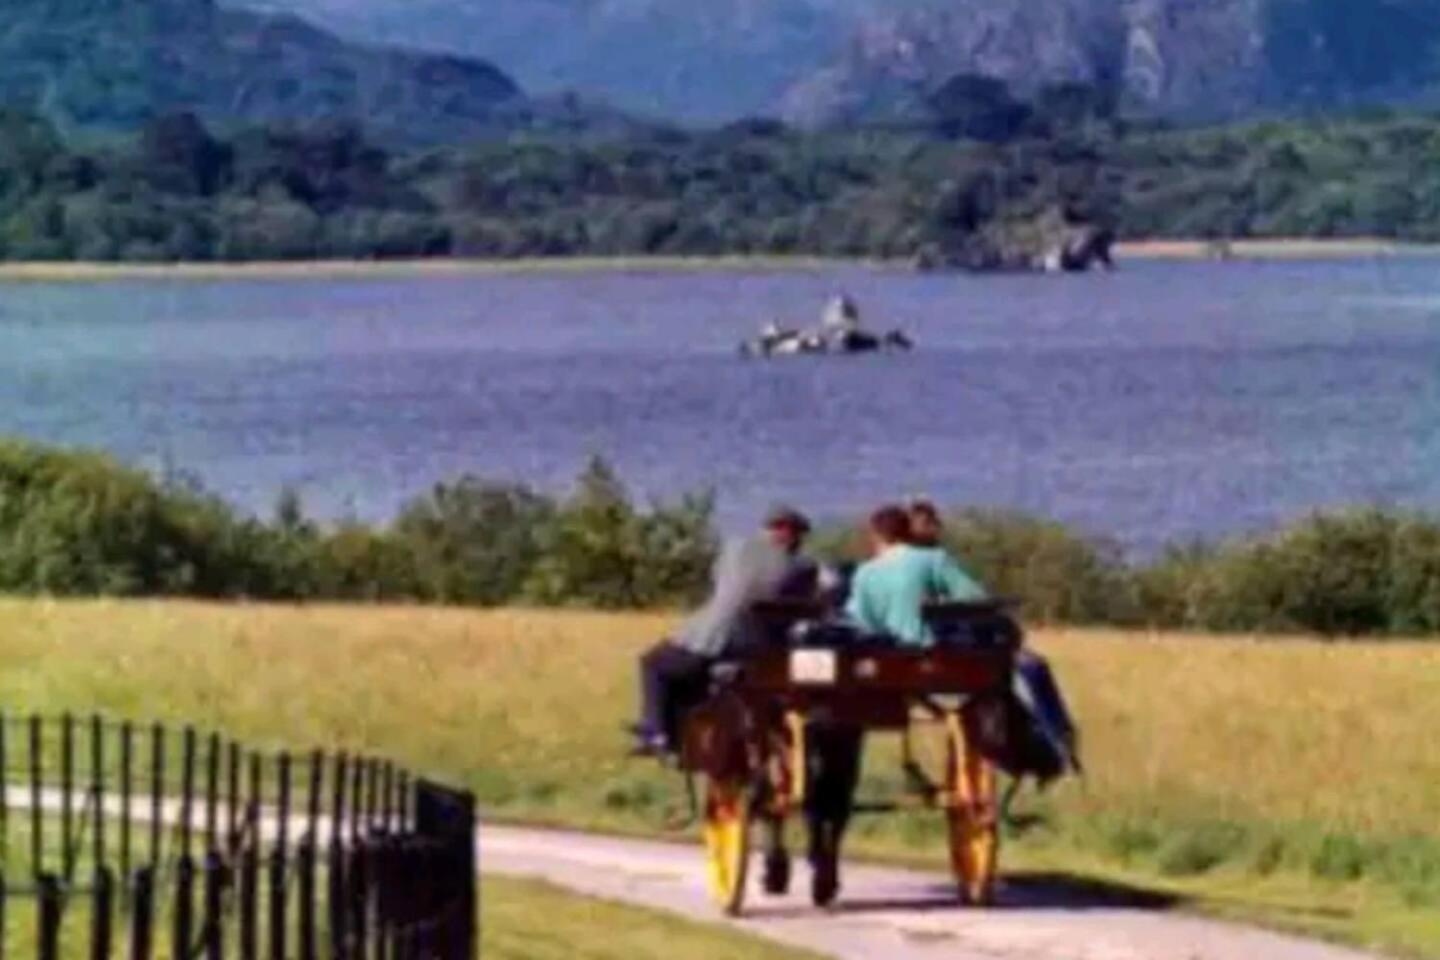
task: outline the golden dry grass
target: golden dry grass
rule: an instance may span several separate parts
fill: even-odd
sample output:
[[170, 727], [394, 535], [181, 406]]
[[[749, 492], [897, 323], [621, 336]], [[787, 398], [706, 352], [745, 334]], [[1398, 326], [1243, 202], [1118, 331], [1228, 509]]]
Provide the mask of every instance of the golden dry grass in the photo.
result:
[[[1038, 804], [1047, 824], [1010, 847], [1009, 864], [1152, 882], [1208, 901], [1205, 905], [1440, 957], [1440, 927], [1427, 903], [1440, 889], [1440, 849], [1430, 837], [1440, 805], [1440, 644], [1343, 645], [1050, 630], [1032, 638], [1054, 661], [1084, 730], [1089, 775]], [[630, 830], [657, 830], [668, 805], [680, 803], [678, 783], [652, 766], [626, 760], [621, 727], [633, 711], [634, 656], [674, 622], [669, 616], [541, 612], [203, 605], [173, 602], [11, 602], [0, 603], [0, 701], [8, 710], [87, 711], [211, 724], [243, 738], [295, 747], [328, 746], [377, 752], [473, 786], [490, 815]], [[858, 841], [869, 852], [939, 861], [938, 820], [870, 822]], [[887, 785], [887, 744], [875, 743], [868, 765], [868, 788]]]
[[1091, 801], [1175, 805], [1217, 816], [1311, 822], [1347, 832], [1394, 835], [1431, 832], [1440, 813], [1440, 740], [1429, 732], [1440, 718], [1440, 644], [1325, 645], [1303, 640], [1260, 642], [1184, 636], [1144, 637], [1122, 634], [1049, 631], [1036, 638], [1064, 680], [1083, 723], [1091, 766], [1085, 792]]
[[[1434, 255], [1440, 252], [1440, 245], [1407, 243], [1384, 238], [1298, 238], [1239, 239], [1229, 242], [1229, 254], [1232, 258], [1268, 260], [1343, 259], [1404, 255]], [[1208, 260], [1214, 257], [1213, 241], [1197, 240], [1144, 240], [1123, 242], [1117, 245], [1115, 253], [1121, 259], [1162, 260]]]

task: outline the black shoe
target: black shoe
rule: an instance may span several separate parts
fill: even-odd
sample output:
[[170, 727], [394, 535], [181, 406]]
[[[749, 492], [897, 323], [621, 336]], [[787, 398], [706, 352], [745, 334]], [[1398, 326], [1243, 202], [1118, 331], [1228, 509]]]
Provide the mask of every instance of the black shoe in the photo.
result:
[[785, 896], [789, 891], [791, 880], [791, 859], [787, 851], [781, 850], [767, 852], [764, 863], [763, 880], [763, 889], [766, 894], [773, 896]]
[[831, 855], [816, 857], [812, 864], [812, 903], [818, 908], [828, 908], [836, 901], [840, 891], [838, 858]]

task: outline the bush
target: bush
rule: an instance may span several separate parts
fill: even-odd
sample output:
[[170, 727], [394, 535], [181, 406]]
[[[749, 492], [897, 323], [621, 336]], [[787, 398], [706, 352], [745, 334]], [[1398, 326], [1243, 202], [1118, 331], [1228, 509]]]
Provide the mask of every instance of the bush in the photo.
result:
[[178, 493], [167, 495], [146, 475], [121, 468], [102, 456], [47, 450], [19, 443], [0, 443], [0, 589], [18, 593], [131, 595], [194, 592], [214, 585], [214, 558], [199, 535], [226, 526], [227, 518], [207, 504]]
[[716, 551], [710, 522], [711, 506], [708, 498], [686, 500], [676, 507], [657, 505], [647, 514], [636, 510], [618, 476], [598, 458], [583, 473], [572, 496], [561, 506], [546, 534], [542, 558], [528, 580], [522, 596], [536, 604], [621, 609], [676, 603], [689, 599], [705, 588], [705, 577]]
[[476, 477], [463, 477], [454, 483], [437, 485], [432, 491], [405, 506], [393, 528], [394, 536], [412, 553], [418, 596], [430, 602], [499, 605], [518, 596], [539, 559], [545, 534], [554, 520], [555, 504], [521, 487], [490, 484]]
[[1132, 604], [1124, 566], [1118, 546], [1110, 542], [1085, 538], [1059, 524], [1013, 513], [969, 510], [952, 515], [946, 525], [946, 544], [994, 594], [1023, 599], [1027, 617], [1041, 622], [1085, 624], [1126, 621], [1131, 615]]
[[1408, 553], [1425, 548], [1428, 538], [1437, 535], [1434, 525], [1374, 510], [1313, 516], [1279, 533], [1220, 549], [1195, 568], [1186, 625], [1220, 631], [1300, 631], [1332, 636], [1384, 633], [1427, 623], [1434, 610], [1426, 611], [1432, 579], [1422, 559], [1413, 571], [1400, 570], [1396, 563], [1403, 529]]
[[[407, 504], [391, 526], [321, 525], [307, 518], [298, 496], [283, 493], [269, 521], [241, 515], [193, 483], [161, 482], [99, 455], [52, 450], [19, 442], [0, 442], [0, 593], [63, 595], [160, 595], [300, 601], [325, 599], [495, 605], [518, 602], [611, 609], [649, 608], [693, 603], [704, 596], [717, 547], [712, 496], [693, 496], [638, 509], [617, 474], [600, 459], [590, 464], [562, 503], [522, 487], [467, 477], [439, 485]], [[1145, 563], [1127, 563], [1115, 543], [1081, 536], [1056, 523], [1012, 513], [970, 509], [949, 516], [946, 545], [993, 594], [1021, 598], [1029, 620], [1054, 623], [1131, 625], [1261, 633], [1306, 632], [1328, 637], [1440, 633], [1440, 521], [1424, 514], [1363, 510], [1317, 514], [1280, 531], [1227, 544], [1174, 547]], [[859, 525], [830, 525], [816, 533], [813, 552], [826, 560], [859, 560], [866, 550]]]

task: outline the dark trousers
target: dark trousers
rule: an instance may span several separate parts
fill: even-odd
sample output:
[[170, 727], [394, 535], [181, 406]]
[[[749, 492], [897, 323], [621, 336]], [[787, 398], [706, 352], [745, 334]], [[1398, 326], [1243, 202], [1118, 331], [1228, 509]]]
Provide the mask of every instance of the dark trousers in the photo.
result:
[[809, 855], [812, 862], [839, 858], [842, 841], [853, 812], [855, 795], [860, 775], [864, 738], [863, 730], [849, 726], [812, 725], [807, 732], [809, 764], [806, 815], [810, 841]]
[[677, 743], [681, 717], [685, 711], [698, 703], [704, 694], [713, 660], [663, 640], [640, 658], [640, 674], [642, 695], [641, 724], [650, 734], [662, 734], [673, 744]]

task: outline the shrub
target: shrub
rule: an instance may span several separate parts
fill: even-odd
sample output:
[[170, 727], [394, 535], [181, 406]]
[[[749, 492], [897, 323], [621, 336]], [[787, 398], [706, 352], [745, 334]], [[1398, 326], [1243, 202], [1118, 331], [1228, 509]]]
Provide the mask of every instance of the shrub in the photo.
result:
[[393, 528], [394, 536], [412, 553], [418, 597], [431, 602], [497, 605], [517, 597], [539, 559], [546, 532], [555, 519], [555, 504], [521, 487], [492, 484], [468, 475], [451, 484], [442, 483], [404, 507]]
[[1057, 523], [1008, 512], [966, 510], [949, 517], [946, 530], [946, 544], [995, 594], [1023, 599], [1027, 617], [1043, 622], [1094, 623], [1122, 621], [1130, 616], [1131, 604], [1125, 569], [1118, 547], [1111, 542], [1085, 538]]
[[523, 598], [540, 604], [620, 609], [676, 603], [691, 598], [704, 589], [715, 551], [710, 498], [690, 498], [673, 507], [656, 504], [648, 514], [636, 510], [622, 482], [605, 462], [595, 458], [581, 476], [573, 494], [561, 506], [547, 530], [541, 559], [526, 582]]
[[1195, 597], [1188, 619], [1196, 626], [1213, 630], [1301, 631], [1333, 636], [1384, 633], [1405, 625], [1426, 623], [1432, 578], [1422, 561], [1416, 574], [1397, 570], [1397, 548], [1403, 536], [1409, 552], [1426, 549], [1436, 534], [1435, 527], [1372, 509], [1331, 514], [1317, 514], [1279, 533], [1220, 549], [1194, 572]]
[[0, 444], [0, 589], [19, 593], [128, 595], [190, 592], [215, 585], [213, 560], [200, 533], [227, 526], [228, 516], [214, 505], [177, 493], [166, 495], [153, 480], [139, 472], [124, 469], [103, 456], [56, 451], [13, 442]]

